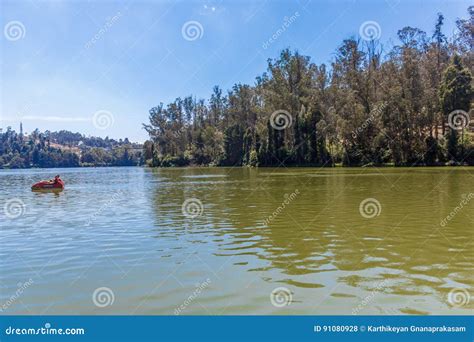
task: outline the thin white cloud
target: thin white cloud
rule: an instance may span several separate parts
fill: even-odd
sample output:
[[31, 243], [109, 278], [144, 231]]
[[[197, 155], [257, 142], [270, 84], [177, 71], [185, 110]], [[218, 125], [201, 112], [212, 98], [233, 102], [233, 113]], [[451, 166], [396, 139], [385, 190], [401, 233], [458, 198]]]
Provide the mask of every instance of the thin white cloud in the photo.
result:
[[15, 122], [18, 121], [10, 118], [2, 117], [1, 117], [0, 115], [0, 122]]
[[24, 116], [20, 119], [25, 121], [32, 120], [40, 121], [53, 122], [89, 122], [93, 119], [85, 117], [71, 117], [51, 116]]

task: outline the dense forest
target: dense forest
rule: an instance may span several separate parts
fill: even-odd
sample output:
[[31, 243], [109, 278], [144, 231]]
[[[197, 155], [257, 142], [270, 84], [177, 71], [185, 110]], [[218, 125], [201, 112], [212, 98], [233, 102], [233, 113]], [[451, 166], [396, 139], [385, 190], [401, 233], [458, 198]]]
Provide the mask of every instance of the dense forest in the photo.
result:
[[38, 167], [42, 168], [90, 166], [130, 166], [142, 164], [142, 145], [130, 143], [127, 138], [118, 140], [95, 137], [87, 137], [80, 134], [67, 131], [52, 132], [48, 131], [44, 132], [34, 131], [30, 135], [23, 134], [22, 127], [19, 134], [8, 126], [5, 132], [0, 129], [0, 168], [23, 168]]
[[427, 33], [417, 28], [405, 27], [398, 31], [398, 41], [389, 48], [380, 44], [377, 40], [347, 39], [340, 44], [330, 65], [316, 65], [308, 57], [286, 48], [277, 59], [269, 59], [267, 71], [257, 77], [254, 85], [238, 84], [225, 93], [216, 85], [209, 100], [197, 99], [192, 96], [177, 99], [166, 106], [162, 103], [149, 111], [149, 124], [143, 124], [151, 139], [144, 144], [144, 158], [149, 166], [215, 165], [230, 166], [238, 165], [261, 166], [299, 165], [332, 166], [340, 164], [350, 166], [391, 165], [404, 166], [427, 165], [474, 165], [474, 139], [469, 116], [472, 106], [472, 84], [474, 32], [474, 6], [467, 9], [469, 18], [456, 20], [457, 31], [449, 38], [443, 34], [443, 14], [434, 19], [433, 32]]

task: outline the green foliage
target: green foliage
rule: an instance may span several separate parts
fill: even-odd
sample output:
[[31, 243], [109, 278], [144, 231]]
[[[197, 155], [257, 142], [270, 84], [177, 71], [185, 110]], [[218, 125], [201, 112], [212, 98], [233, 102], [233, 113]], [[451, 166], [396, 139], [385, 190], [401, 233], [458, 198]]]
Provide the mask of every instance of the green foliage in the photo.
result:
[[424, 156], [424, 163], [429, 166], [433, 166], [437, 164], [438, 155], [439, 155], [438, 151], [439, 149], [438, 142], [434, 137], [430, 136], [425, 139], [426, 146], [426, 150]]
[[[404, 27], [398, 33], [400, 42], [384, 56], [377, 42], [364, 43], [353, 39], [345, 39], [337, 50], [330, 68], [312, 63], [309, 57], [286, 49], [275, 59], [268, 60], [267, 71], [257, 78], [254, 86], [237, 84], [225, 94], [216, 86], [208, 102], [190, 97], [179, 98], [166, 106], [162, 104], [150, 110], [149, 124], [143, 125], [150, 136], [146, 154], [155, 166], [164, 164], [157, 161], [157, 156], [179, 157], [185, 155], [191, 165], [216, 165], [287, 166], [296, 165], [329, 166], [340, 164], [349, 166], [390, 165], [441, 165], [453, 159], [458, 163], [473, 163], [466, 151], [472, 151], [472, 136], [464, 134], [469, 128], [459, 132], [446, 130], [449, 112], [459, 109], [468, 112], [472, 105], [470, 46], [472, 42], [474, 8], [469, 8], [470, 20], [457, 20], [458, 34], [451, 39], [447, 39], [442, 32], [444, 17], [438, 14], [431, 38], [418, 28]], [[289, 112], [284, 129], [275, 129], [274, 113]]]
[[257, 152], [255, 150], [251, 150], [248, 162], [249, 167], [250, 166], [255, 167], [259, 165]]
[[243, 143], [244, 139], [242, 127], [238, 124], [236, 124], [226, 128], [224, 136], [224, 159], [222, 164], [227, 166], [238, 165], [242, 165], [243, 151], [244, 146]]
[[78, 133], [73, 133], [68, 131], [52, 132], [47, 131], [43, 133], [36, 130], [27, 136], [17, 133], [9, 127], [5, 132], [0, 132], [0, 168], [25, 168], [36, 167], [45, 168], [91, 166], [128, 166], [137, 165], [143, 162], [141, 156], [142, 152], [140, 145], [130, 143], [128, 139], [116, 141], [108, 138], [86, 137]]
[[[461, 110], [468, 112], [471, 106], [472, 96], [472, 76], [469, 70], [462, 65], [461, 59], [458, 55], [454, 55], [450, 64], [444, 72], [442, 82], [440, 88], [440, 101], [445, 120], [449, 121], [451, 125], [449, 130], [447, 143], [448, 159], [454, 161], [454, 162], [463, 160], [462, 150], [464, 146], [459, 147], [459, 140], [457, 131], [453, 127], [456, 123], [454, 119], [449, 115], [456, 110]], [[463, 146], [466, 142], [462, 142]]]
[[165, 167], [180, 166], [185, 166], [189, 165], [189, 159], [185, 156], [173, 156], [167, 155], [162, 158], [161, 158], [159, 162], [159, 166]]

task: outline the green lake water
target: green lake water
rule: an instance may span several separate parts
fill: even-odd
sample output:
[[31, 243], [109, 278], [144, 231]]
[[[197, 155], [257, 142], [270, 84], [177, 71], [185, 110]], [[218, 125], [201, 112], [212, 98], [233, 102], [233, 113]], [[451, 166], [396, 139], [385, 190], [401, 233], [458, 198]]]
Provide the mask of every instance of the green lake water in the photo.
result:
[[[474, 196], [474, 168], [386, 168], [382, 169], [324, 168], [189, 168], [177, 169], [115, 168], [73, 168], [75, 169], [0, 170], [0, 310], [5, 314], [201, 314], [219, 315], [240, 314], [388, 314], [472, 314], [474, 307], [473, 289], [474, 281]], [[30, 185], [37, 181], [58, 174], [64, 179], [67, 188], [59, 194], [30, 192]]]

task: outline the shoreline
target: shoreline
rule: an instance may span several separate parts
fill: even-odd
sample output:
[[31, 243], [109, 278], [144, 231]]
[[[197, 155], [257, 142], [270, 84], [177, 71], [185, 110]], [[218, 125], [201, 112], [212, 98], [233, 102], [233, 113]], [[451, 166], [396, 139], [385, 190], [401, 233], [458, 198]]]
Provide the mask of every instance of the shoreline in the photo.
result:
[[[227, 169], [231, 168], [262, 169], [272, 169], [281, 168], [281, 166], [249, 166], [245, 165], [237, 166], [211, 166], [199, 165], [177, 166], [148, 166], [142, 165], [120, 166], [114, 166], [84, 166], [62, 167], [58, 167], [40, 168], [36, 167], [26, 168], [0, 168], [0, 170], [6, 170], [10, 171], [19, 170], [35, 170], [58, 169], [86, 169], [101, 168], [99, 169], [108, 168], [131, 168], [156, 169], [194, 169], [198, 168], [203, 169]], [[344, 166], [340, 165], [330, 166], [306, 165], [296, 165], [282, 166], [286, 169], [291, 168], [308, 169], [312, 168], [323, 169], [404, 169], [409, 169], [430, 168], [434, 169], [439, 168], [474, 168], [474, 165], [418, 165], [414, 166], [398, 165], [393, 165], [385, 164], [387, 165], [367, 166]]]

